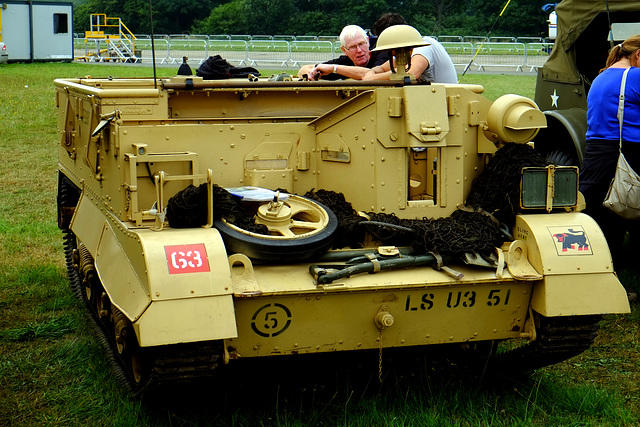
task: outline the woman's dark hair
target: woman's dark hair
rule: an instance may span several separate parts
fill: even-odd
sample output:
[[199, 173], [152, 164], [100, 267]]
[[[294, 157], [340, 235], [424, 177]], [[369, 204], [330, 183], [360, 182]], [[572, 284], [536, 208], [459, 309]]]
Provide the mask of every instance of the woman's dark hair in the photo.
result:
[[409, 25], [406, 21], [400, 14], [396, 13], [386, 13], [381, 16], [378, 19], [374, 24], [372, 29], [373, 35], [378, 36], [387, 28], [396, 25]]

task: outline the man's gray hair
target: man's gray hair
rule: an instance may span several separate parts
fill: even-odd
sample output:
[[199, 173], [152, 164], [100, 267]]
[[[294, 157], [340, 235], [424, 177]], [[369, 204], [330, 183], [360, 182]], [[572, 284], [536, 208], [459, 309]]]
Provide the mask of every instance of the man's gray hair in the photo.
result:
[[364, 29], [357, 25], [347, 25], [342, 29], [340, 36], [340, 40], [341, 46], [346, 47], [346, 40], [350, 40], [355, 38], [360, 35], [368, 44], [368, 37]]

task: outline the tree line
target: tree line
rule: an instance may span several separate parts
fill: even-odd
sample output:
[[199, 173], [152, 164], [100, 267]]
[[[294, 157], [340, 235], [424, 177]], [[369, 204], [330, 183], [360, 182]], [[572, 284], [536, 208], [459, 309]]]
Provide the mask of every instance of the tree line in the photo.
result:
[[356, 1], [332, 0], [151, 0], [151, 6], [148, 0], [74, 0], [74, 31], [80, 33], [89, 29], [91, 13], [104, 13], [108, 16], [121, 18], [125, 25], [135, 34], [150, 34], [152, 29], [155, 34], [187, 34], [312, 35], [338, 35], [344, 25], [355, 24], [369, 30], [377, 18], [385, 12], [398, 12], [424, 35], [483, 35], [520, 37], [527, 36], [546, 37], [548, 14], [541, 10], [546, 1], [530, 0], [364, 0]]

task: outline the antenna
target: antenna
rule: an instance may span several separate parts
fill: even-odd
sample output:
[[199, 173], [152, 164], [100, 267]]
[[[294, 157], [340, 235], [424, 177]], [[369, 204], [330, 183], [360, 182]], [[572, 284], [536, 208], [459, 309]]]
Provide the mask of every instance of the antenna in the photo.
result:
[[154, 89], [157, 89], [157, 85], [156, 62], [155, 52], [154, 35], [153, 26], [152, 9], [152, 5], [151, 0], [149, 0], [149, 7], [150, 29], [151, 36], [152, 56], [153, 73], [154, 83]]
[[485, 42], [489, 40], [489, 37], [499, 19], [503, 14], [507, 8], [511, 1], [512, 0], [508, 0], [500, 13], [493, 23], [486, 36], [485, 35], [485, 40], [482, 42], [480, 46], [476, 51], [474, 55], [471, 59], [469, 63], [465, 68], [463, 72], [462, 76], [464, 76], [468, 70], [478, 54], [482, 48]]

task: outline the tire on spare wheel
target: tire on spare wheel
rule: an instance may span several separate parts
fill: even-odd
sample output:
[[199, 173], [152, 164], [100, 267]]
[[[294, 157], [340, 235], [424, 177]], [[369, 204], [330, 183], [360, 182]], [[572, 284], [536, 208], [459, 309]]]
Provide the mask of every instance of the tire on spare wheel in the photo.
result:
[[290, 195], [288, 199], [275, 207], [272, 202], [261, 204], [256, 215], [256, 222], [266, 225], [269, 230], [269, 235], [251, 232], [240, 228], [223, 219], [215, 220], [214, 225], [219, 231], [224, 241], [228, 253], [242, 253], [253, 259], [277, 263], [282, 262], [303, 261], [330, 249], [335, 237], [338, 224], [335, 214], [329, 209], [320, 203], [300, 196]]

